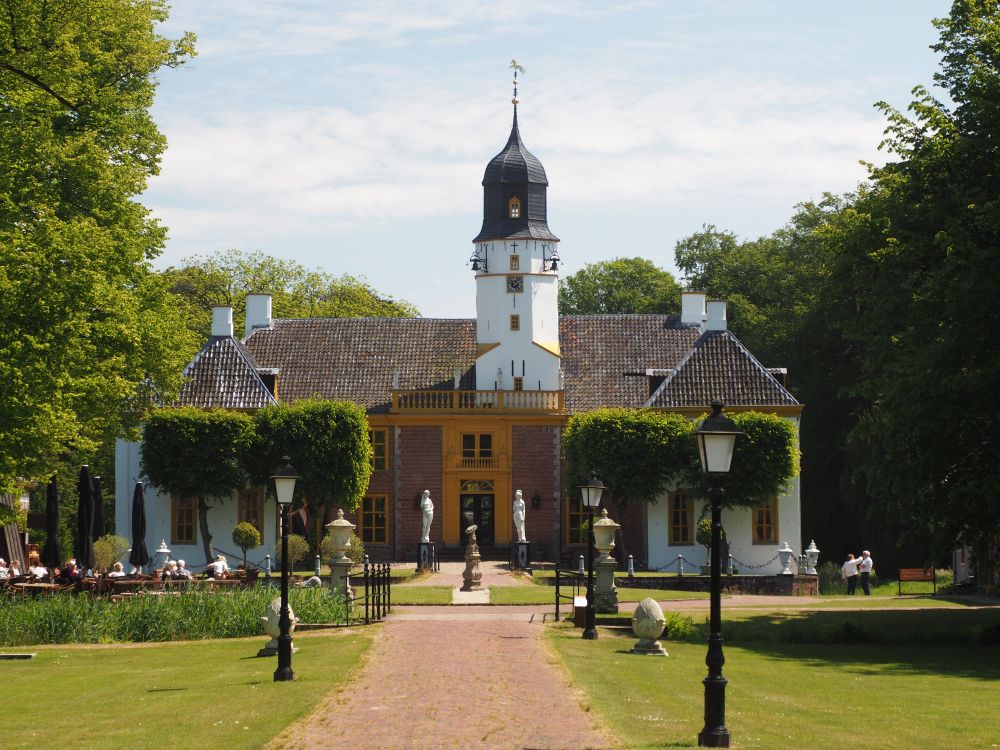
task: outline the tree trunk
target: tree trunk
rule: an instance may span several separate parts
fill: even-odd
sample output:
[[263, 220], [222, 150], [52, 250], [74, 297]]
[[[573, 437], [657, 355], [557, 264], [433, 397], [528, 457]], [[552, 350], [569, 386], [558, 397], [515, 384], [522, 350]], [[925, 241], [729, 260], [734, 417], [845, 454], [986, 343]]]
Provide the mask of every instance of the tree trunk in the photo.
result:
[[213, 560], [212, 536], [209, 530], [207, 518], [207, 513], [209, 509], [205, 500], [204, 496], [198, 496], [198, 509], [199, 523], [206, 560], [206, 565], [212, 564]]

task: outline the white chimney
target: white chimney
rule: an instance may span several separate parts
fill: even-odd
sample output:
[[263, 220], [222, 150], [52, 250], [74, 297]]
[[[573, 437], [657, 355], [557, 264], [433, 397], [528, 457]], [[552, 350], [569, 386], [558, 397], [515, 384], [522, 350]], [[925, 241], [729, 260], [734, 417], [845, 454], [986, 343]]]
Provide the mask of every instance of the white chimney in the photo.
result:
[[232, 307], [227, 306], [212, 307], [212, 320], [211, 335], [214, 337], [218, 336], [229, 337], [233, 337], [233, 314]]
[[246, 298], [245, 338], [250, 336], [253, 331], [260, 328], [270, 328], [272, 324], [272, 297], [268, 294], [248, 294]]
[[682, 292], [681, 307], [681, 324], [696, 324], [703, 328], [706, 317], [706, 294], [702, 292]]
[[707, 320], [704, 326], [705, 330], [718, 331], [723, 331], [727, 329], [727, 302], [718, 300], [713, 300], [707, 302]]

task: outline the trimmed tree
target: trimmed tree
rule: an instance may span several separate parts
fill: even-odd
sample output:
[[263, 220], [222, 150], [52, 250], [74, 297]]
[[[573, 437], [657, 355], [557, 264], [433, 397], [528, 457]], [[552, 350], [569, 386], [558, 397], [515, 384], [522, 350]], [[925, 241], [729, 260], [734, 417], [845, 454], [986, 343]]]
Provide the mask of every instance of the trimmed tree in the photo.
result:
[[[673, 480], [695, 497], [708, 498], [708, 482], [701, 470], [694, 435], [697, 424], [678, 414], [650, 410], [602, 409], [571, 417], [563, 436], [564, 451], [570, 467], [570, 486], [586, 483], [592, 470], [606, 485], [605, 495], [614, 503], [620, 519], [629, 501], [655, 502], [667, 483]], [[737, 440], [730, 474], [723, 500], [725, 507], [755, 507], [787, 491], [789, 482], [798, 472], [798, 449], [794, 426], [779, 416], [750, 411], [729, 415], [744, 434]], [[620, 559], [627, 559], [624, 535], [619, 532]]]
[[259, 410], [255, 416], [256, 438], [247, 454], [246, 465], [255, 482], [272, 490], [268, 477], [273, 469], [281, 464], [283, 456], [288, 456], [301, 477], [296, 484], [296, 500], [307, 504], [314, 519], [314, 543], [317, 550], [320, 544], [323, 512], [337, 505], [347, 511], [354, 510], [364, 495], [372, 472], [371, 459], [372, 450], [368, 435], [368, 423], [364, 408], [353, 403], [322, 400], [302, 400], [290, 405], [275, 405]]
[[248, 477], [241, 461], [253, 439], [254, 420], [244, 413], [221, 410], [205, 411], [187, 407], [160, 410], [153, 413], [146, 424], [142, 446], [141, 472], [143, 476], [164, 492], [181, 497], [197, 497], [199, 522], [206, 564], [213, 561], [212, 537], [207, 521], [207, 498], [225, 498], [246, 486]]
[[[666, 482], [698, 461], [691, 423], [681, 415], [659, 411], [616, 408], [598, 410], [572, 416], [563, 435], [564, 452], [569, 464], [569, 485], [574, 488], [587, 482], [592, 471], [606, 486], [605, 497], [614, 502], [619, 519], [623, 517], [627, 503], [641, 501], [655, 502]], [[627, 559], [628, 553], [624, 535], [619, 531], [617, 548], [621, 560]]]
[[247, 566], [247, 550], [261, 546], [262, 540], [261, 535], [258, 529], [252, 524], [248, 522], [240, 522], [234, 529], [232, 533], [232, 540], [235, 546], [241, 549], [243, 553], [243, 565], [245, 570]]

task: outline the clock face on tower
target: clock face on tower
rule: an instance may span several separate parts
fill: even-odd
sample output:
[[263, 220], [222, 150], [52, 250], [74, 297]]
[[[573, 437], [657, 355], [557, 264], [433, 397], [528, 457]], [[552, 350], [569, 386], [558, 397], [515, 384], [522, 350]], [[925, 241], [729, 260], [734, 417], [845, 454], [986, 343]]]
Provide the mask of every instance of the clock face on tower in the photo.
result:
[[509, 293], [523, 293], [523, 276], [516, 275], [514, 276], [507, 276], [506, 281], [506, 291]]

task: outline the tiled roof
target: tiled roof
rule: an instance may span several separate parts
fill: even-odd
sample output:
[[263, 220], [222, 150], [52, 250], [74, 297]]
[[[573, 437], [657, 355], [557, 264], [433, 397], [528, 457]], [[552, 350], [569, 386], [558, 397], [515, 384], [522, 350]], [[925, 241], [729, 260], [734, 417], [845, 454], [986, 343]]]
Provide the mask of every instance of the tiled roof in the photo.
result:
[[256, 371], [258, 367], [253, 357], [242, 343], [232, 337], [212, 336], [183, 372], [187, 378], [175, 406], [196, 406], [202, 408], [257, 409], [276, 402]]
[[560, 343], [567, 410], [574, 413], [601, 407], [637, 407], [643, 405], [650, 395], [646, 369], [672, 369], [700, 336], [699, 328], [680, 324], [676, 316], [652, 315], [596, 315], [592, 316], [563, 316], [560, 321]]
[[[240, 390], [236, 385], [259, 379], [252, 370], [254, 366], [278, 369], [276, 393], [282, 403], [312, 397], [354, 401], [374, 413], [388, 413], [394, 373], [398, 372], [400, 390], [452, 390], [455, 369], [460, 371], [460, 390], [475, 389], [476, 323], [471, 319], [362, 318], [358, 319], [276, 319], [270, 329], [257, 329], [243, 345], [221, 347], [214, 338], [188, 368], [194, 376], [183, 394], [188, 403], [253, 408], [249, 393], [261, 394], [261, 388]], [[597, 316], [566, 316], [560, 319], [560, 338], [567, 410], [574, 413], [604, 406], [639, 407], [646, 405], [660, 407], [706, 406], [717, 397], [729, 405], [759, 406], [793, 404], [797, 402], [730, 332], [701, 333], [697, 326], [682, 325], [674, 315], [601, 315]], [[646, 370], [663, 370], [664, 382], [651, 398]], [[207, 398], [215, 393], [246, 394], [223, 405], [221, 398]], [[208, 369], [208, 364], [235, 371], [225, 376]]]
[[475, 320], [464, 319], [379, 318], [274, 320], [271, 329], [257, 329], [245, 343], [259, 363], [279, 370], [276, 391], [281, 402], [316, 397], [354, 401], [373, 413], [389, 411], [393, 373], [400, 372], [400, 389], [453, 389], [455, 368], [461, 370], [460, 389], [475, 390], [474, 366], [476, 346]]
[[797, 401], [749, 351], [730, 331], [709, 331], [704, 334], [677, 365], [673, 374], [669, 375], [649, 400], [648, 405], [662, 407], [704, 406], [717, 399], [728, 405], [754, 405], [758, 406], [797, 405]]

